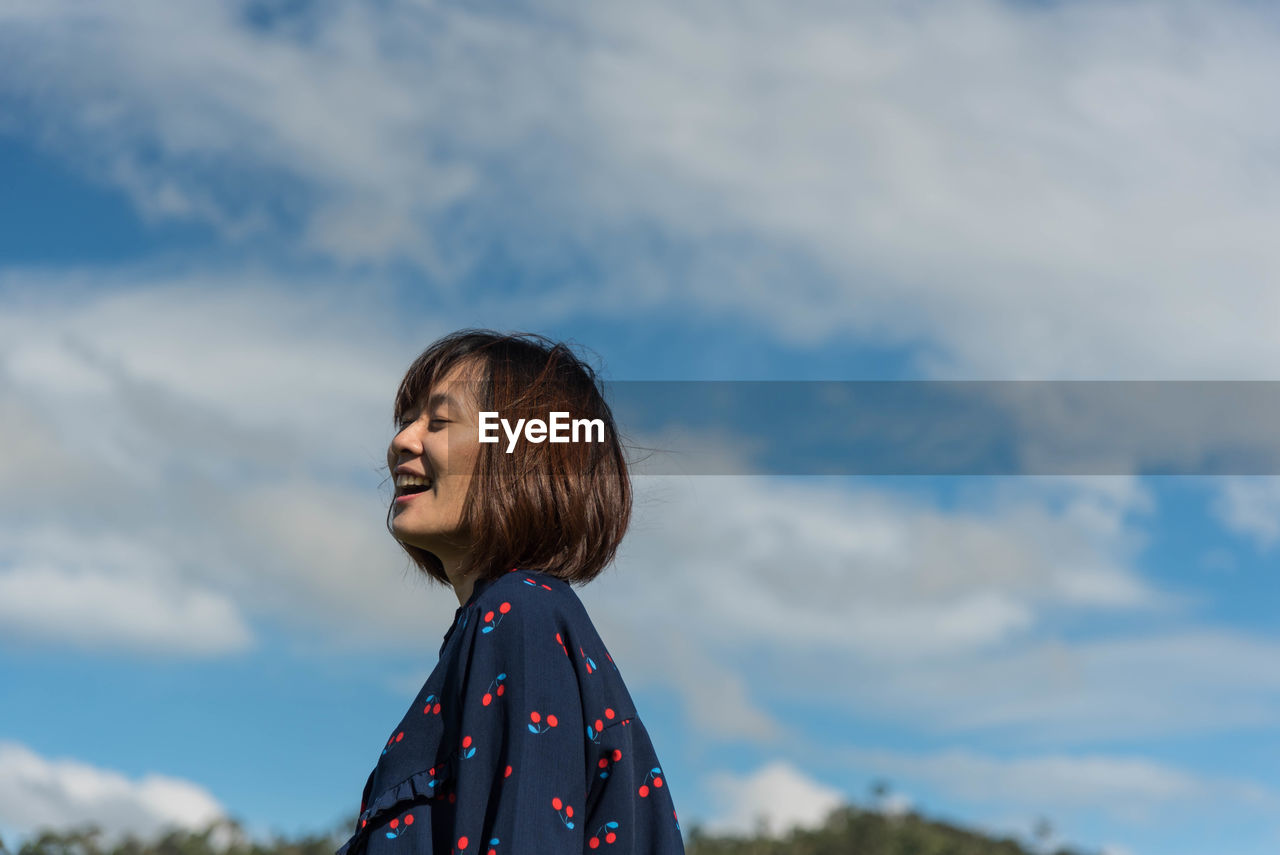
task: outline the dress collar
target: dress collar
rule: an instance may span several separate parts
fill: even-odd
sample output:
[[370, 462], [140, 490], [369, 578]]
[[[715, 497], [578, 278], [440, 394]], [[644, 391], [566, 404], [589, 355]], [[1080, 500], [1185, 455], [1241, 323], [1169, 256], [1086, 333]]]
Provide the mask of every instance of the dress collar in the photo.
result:
[[476, 579], [473, 583], [472, 590], [468, 599], [460, 608], [465, 608], [475, 602], [481, 592], [493, 582], [493, 579], [481, 577]]
[[453, 621], [443, 637], [440, 649], [441, 655], [450, 638], [457, 629], [464, 612], [477, 601], [479, 595], [495, 580], [488, 578], [477, 578], [473, 583], [472, 591], [466, 602], [456, 609]]

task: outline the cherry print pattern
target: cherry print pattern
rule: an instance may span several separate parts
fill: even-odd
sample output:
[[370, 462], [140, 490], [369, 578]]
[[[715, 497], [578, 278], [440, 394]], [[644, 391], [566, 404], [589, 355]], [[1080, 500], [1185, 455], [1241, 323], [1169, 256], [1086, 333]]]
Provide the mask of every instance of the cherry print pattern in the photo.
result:
[[653, 767], [645, 777], [645, 782], [638, 789], [638, 794], [643, 798], [648, 796], [650, 792], [649, 783], [651, 780], [654, 788], [660, 788], [664, 785], [661, 776], [661, 769], [658, 767]]
[[[457, 855], [518, 855], [530, 851], [582, 852], [606, 849], [613, 855], [684, 855], [678, 819], [660, 763], [614, 662], [567, 583], [546, 574], [515, 569], [492, 580], [479, 580], [441, 647], [440, 660], [413, 715], [405, 717], [369, 781], [353, 838], [335, 855], [429, 855], [448, 850]], [[422, 758], [443, 758], [448, 768], [423, 770]], [[583, 729], [558, 725], [581, 721]]]
[[572, 806], [563, 802], [561, 798], [557, 796], [552, 799], [552, 807], [556, 810], [562, 821], [568, 829], [574, 829], [574, 823], [572, 819], [574, 811]]
[[617, 830], [619, 827], [619, 822], [610, 820], [599, 826], [594, 835], [586, 841], [591, 849], [595, 849], [599, 847], [602, 841], [607, 844], [613, 844], [617, 838]]
[[536, 734], [540, 734], [545, 733], [558, 725], [558, 719], [556, 715], [550, 714], [546, 715], [545, 725], [542, 724], [542, 715], [537, 711], [531, 711], [530, 716], [531, 723], [528, 726], [529, 730]]
[[608, 778], [611, 767], [622, 759], [622, 753], [620, 749], [615, 748], [610, 753], [598, 760], [599, 776], [602, 779]]
[[485, 625], [481, 630], [482, 633], [488, 633], [496, 629], [502, 618], [510, 612], [512, 607], [510, 603], [503, 601], [498, 608], [498, 614], [496, 618], [493, 610], [487, 611], [484, 616], [484, 621]]
[[599, 718], [595, 719], [594, 726], [589, 723], [586, 729], [588, 739], [598, 743], [600, 734], [602, 733], [606, 726], [605, 720], [612, 721], [616, 716], [615, 711], [610, 707], [606, 707], [603, 714], [603, 719]]
[[500, 673], [490, 684], [488, 689], [482, 698], [482, 705], [487, 706], [492, 702], [495, 696], [499, 697], [503, 695], [505, 688], [501, 683], [506, 677], [506, 673]]
[[386, 834], [387, 839], [396, 839], [411, 828], [414, 821], [414, 817], [412, 813], [406, 813], [402, 817], [390, 820]]

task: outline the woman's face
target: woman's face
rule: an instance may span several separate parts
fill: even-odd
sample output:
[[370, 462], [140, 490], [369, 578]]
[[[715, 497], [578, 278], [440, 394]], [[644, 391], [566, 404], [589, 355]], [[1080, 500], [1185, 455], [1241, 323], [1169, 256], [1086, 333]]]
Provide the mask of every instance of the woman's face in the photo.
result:
[[[393, 533], [401, 542], [432, 552], [451, 570], [465, 553], [467, 534], [461, 527], [462, 509], [479, 449], [477, 408], [473, 402], [471, 380], [477, 376], [474, 368], [461, 364], [448, 371], [428, 393], [427, 397], [402, 414], [399, 433], [392, 439], [388, 452], [388, 464], [397, 482], [392, 522]], [[425, 476], [427, 489], [410, 494], [399, 485], [400, 471]]]

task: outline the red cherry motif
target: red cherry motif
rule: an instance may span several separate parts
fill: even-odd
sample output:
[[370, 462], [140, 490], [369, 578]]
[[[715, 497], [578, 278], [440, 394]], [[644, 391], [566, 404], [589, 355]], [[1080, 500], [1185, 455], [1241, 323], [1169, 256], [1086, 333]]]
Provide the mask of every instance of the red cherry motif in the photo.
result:
[[547, 717], [547, 722], [550, 727], [556, 727], [558, 722], [557, 717], [553, 714], [549, 714]]
[[486, 692], [482, 699], [482, 705], [486, 706], [490, 704], [492, 700], [492, 693]]
[[472, 741], [471, 735], [468, 735], [463, 737], [462, 743], [462, 747], [465, 748], [469, 747]]
[[462, 850], [466, 848], [468, 844], [468, 838], [465, 836], [458, 838], [457, 849]]
[[499, 685], [496, 692], [498, 696], [502, 696], [505, 690], [505, 685]]
[[406, 826], [412, 825], [414, 820], [413, 814], [407, 814], [404, 818], [404, 822]]
[[605, 717], [611, 720], [615, 717], [615, 711], [611, 708], [606, 708], [605, 713]]
[[530, 715], [532, 722], [536, 723], [540, 722], [541, 716], [537, 711], [533, 711]]
[[508, 764], [505, 770], [504, 777], [509, 777], [512, 772], [512, 766]]
[[601, 758], [598, 762], [598, 767], [603, 769], [607, 767], [608, 763], [607, 758]]
[[487, 623], [493, 620], [494, 614], [492, 610], [491, 610], [486, 613], [483, 620]]
[[[655, 788], [660, 788], [662, 784], [660, 769], [655, 768], [645, 777], [646, 783], [652, 776]], [[647, 783], [640, 785], [638, 792], [641, 797], [646, 797], [650, 791]]]
[[567, 817], [572, 818], [573, 816], [573, 809], [571, 805], [566, 805], [565, 809]]
[[389, 822], [389, 827], [394, 830], [394, 829], [398, 828], [399, 824], [399, 820], [394, 818]]
[[613, 754], [613, 760], [616, 762], [620, 760], [622, 756], [622, 752], [618, 749], [614, 749]]
[[588, 841], [589, 847], [593, 849], [598, 848], [600, 842], [598, 837], [592, 836]]
[[555, 810], [561, 810], [563, 805], [562, 800], [558, 797], [553, 797], [552, 801], [552, 805]]
[[597, 732], [603, 730], [603, 722], [598, 718], [595, 722], [595, 728]]
[[505, 601], [499, 605], [499, 612], [505, 615], [510, 611], [511, 607], [510, 603]]

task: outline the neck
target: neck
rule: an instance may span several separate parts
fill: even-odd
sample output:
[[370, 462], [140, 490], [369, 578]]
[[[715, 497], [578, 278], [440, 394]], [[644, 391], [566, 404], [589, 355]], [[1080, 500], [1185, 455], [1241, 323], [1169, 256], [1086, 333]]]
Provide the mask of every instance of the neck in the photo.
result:
[[452, 562], [444, 561], [445, 571], [454, 589], [460, 605], [464, 605], [469, 598], [474, 587], [475, 580], [479, 574], [476, 570], [464, 571], [461, 561]]

